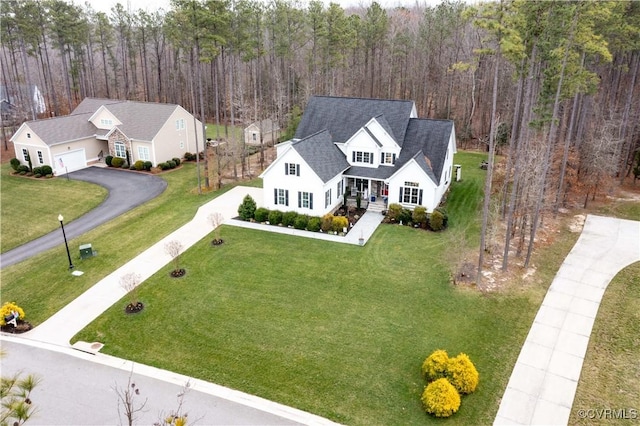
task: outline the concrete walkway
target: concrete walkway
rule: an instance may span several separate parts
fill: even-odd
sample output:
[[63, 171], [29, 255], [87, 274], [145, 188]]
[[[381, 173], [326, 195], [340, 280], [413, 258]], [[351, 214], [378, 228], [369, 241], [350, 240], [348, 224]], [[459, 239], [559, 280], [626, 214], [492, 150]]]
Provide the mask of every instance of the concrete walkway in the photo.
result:
[[500, 405], [494, 425], [509, 424], [568, 424], [573, 402], [593, 325], [604, 293], [609, 283], [617, 273], [625, 267], [640, 260], [640, 222], [588, 215], [580, 237], [557, 273], [545, 297], [524, 344], [516, 363]]

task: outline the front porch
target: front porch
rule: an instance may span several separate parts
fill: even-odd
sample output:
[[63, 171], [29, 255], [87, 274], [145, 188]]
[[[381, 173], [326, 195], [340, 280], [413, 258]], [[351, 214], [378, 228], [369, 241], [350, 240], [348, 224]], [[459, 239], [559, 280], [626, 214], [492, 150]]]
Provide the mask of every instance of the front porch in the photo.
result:
[[355, 178], [347, 177], [345, 180], [345, 191], [348, 207], [357, 207], [358, 201], [358, 195], [360, 198], [360, 207], [368, 210], [381, 212], [387, 209], [388, 186], [383, 180]]

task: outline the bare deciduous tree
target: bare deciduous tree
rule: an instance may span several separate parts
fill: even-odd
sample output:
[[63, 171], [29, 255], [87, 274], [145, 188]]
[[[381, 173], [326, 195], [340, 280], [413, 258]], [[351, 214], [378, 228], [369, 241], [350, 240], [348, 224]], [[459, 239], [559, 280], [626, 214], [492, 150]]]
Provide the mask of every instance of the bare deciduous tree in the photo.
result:
[[129, 296], [130, 300], [130, 304], [135, 306], [138, 302], [138, 287], [141, 281], [141, 277], [139, 274], [131, 272], [121, 276], [119, 281], [120, 285], [126, 292]]
[[174, 272], [180, 271], [180, 265], [179, 267], [180, 260], [180, 256], [183, 250], [183, 246], [181, 242], [177, 240], [172, 240], [165, 243], [164, 249], [166, 253], [172, 257], [174, 264]]

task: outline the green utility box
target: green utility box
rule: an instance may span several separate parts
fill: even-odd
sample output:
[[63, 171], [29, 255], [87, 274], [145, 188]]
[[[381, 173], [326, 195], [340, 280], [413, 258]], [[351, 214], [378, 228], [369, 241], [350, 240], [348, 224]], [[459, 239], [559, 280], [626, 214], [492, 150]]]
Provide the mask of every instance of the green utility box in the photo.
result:
[[80, 255], [81, 259], [86, 259], [92, 257], [93, 255], [92, 245], [90, 244], [79, 245]]

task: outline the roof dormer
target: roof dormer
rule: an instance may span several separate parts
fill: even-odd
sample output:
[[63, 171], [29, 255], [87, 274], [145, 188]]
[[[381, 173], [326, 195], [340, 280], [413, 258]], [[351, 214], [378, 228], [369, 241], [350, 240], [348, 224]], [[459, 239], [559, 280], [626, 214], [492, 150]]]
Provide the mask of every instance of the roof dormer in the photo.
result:
[[96, 128], [101, 129], [110, 130], [115, 126], [123, 124], [120, 120], [103, 105], [98, 108], [94, 114], [88, 119]]

